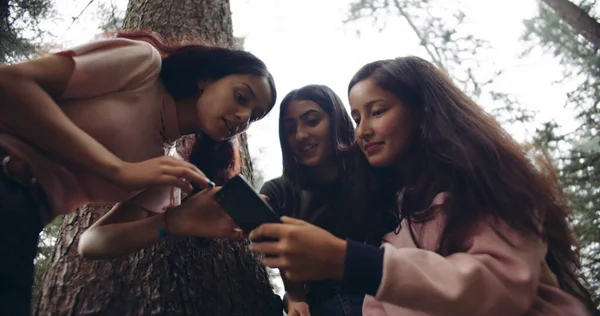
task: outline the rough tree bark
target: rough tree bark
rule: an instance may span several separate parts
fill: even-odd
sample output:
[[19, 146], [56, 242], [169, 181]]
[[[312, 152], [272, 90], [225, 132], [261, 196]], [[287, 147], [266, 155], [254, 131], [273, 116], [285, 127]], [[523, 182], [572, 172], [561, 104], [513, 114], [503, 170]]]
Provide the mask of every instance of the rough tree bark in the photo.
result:
[[[197, 238], [170, 238], [159, 244], [122, 258], [108, 261], [88, 261], [77, 255], [77, 244], [80, 234], [109, 209], [110, 205], [84, 206], [64, 218], [50, 265], [46, 273], [39, 298], [32, 308], [35, 315], [249, 315], [282, 315], [277, 296], [273, 294], [266, 270], [257, 257], [247, 250], [247, 242], [236, 242], [221, 240], [208, 240]], [[198, 37], [210, 43], [229, 47], [233, 45], [231, 14], [228, 0], [130, 0], [124, 23], [124, 29], [147, 29], [155, 31], [167, 38]], [[251, 177], [251, 164], [248, 153], [245, 134], [240, 139], [244, 161], [244, 173]]]
[[544, 0], [542, 1], [555, 11], [558, 16], [559, 16], [598, 49], [600, 49], [600, 23], [592, 17], [581, 8], [574, 3], [568, 0]]

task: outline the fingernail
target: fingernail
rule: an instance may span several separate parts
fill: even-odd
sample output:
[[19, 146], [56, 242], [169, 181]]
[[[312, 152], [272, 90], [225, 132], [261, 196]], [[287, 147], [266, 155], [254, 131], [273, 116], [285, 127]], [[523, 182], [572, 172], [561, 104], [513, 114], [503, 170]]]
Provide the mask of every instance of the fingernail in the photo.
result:
[[243, 230], [239, 228], [234, 228], [233, 230], [237, 232], [243, 232]]
[[207, 184], [209, 188], [214, 188], [216, 185], [214, 182], [209, 180]]

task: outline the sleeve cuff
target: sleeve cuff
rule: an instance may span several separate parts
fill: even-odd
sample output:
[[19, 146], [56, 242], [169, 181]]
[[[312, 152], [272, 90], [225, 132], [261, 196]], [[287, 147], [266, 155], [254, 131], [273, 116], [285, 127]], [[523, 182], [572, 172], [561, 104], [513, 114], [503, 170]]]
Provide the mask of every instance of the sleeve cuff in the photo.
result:
[[347, 250], [344, 266], [343, 282], [345, 287], [351, 288], [354, 291], [358, 291], [373, 296], [375, 296], [381, 283], [383, 272], [384, 249], [371, 246], [356, 242], [351, 240], [347, 240]]

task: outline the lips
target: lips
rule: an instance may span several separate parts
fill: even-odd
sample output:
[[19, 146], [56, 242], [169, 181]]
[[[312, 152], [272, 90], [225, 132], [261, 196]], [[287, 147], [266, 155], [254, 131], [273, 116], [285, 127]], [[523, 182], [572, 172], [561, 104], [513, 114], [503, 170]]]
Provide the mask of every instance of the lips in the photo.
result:
[[310, 157], [311, 157], [316, 153], [315, 148], [319, 147], [317, 143], [305, 143], [303, 144], [298, 144], [295, 150], [298, 157], [302, 157], [304, 159]]
[[370, 143], [365, 143], [364, 148], [364, 150], [367, 154], [372, 153], [382, 148], [383, 142], [374, 142]]
[[317, 147], [317, 144], [307, 144], [309, 145], [305, 145], [301, 147], [301, 150], [305, 152]]
[[236, 131], [237, 133], [237, 128], [232, 126], [231, 126], [229, 121], [225, 119], [223, 119], [223, 121], [227, 130], [229, 134], [228, 135], [230, 136], [235, 134]]

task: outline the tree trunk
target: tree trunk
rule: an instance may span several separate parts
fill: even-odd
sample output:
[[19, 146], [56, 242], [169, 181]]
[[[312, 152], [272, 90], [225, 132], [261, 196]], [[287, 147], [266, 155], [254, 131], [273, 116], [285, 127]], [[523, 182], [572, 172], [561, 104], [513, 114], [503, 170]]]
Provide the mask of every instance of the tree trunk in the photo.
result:
[[[257, 257], [248, 250], [246, 241], [208, 240], [194, 237], [168, 238], [163, 242], [119, 259], [104, 261], [92, 261], [81, 258], [77, 252], [78, 238], [85, 229], [107, 212], [111, 205], [88, 205], [65, 217], [61, 225], [56, 246], [46, 273], [39, 298], [32, 308], [35, 315], [253, 315], [282, 315], [279, 299], [273, 292], [265, 268]], [[228, 0], [130, 0], [124, 23], [124, 29], [143, 29], [156, 31], [167, 39], [199, 38], [216, 45], [231, 47], [233, 42], [231, 17]], [[238, 138], [242, 145], [243, 173], [250, 177], [252, 171], [245, 134]]]
[[598, 49], [600, 49], [600, 23], [592, 17], [584, 10], [569, 0], [544, 0], [542, 1], [555, 11], [557, 15], [591, 43]]

